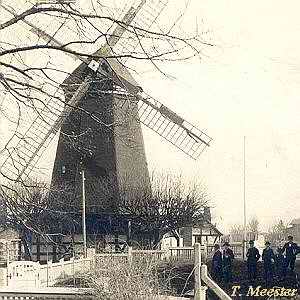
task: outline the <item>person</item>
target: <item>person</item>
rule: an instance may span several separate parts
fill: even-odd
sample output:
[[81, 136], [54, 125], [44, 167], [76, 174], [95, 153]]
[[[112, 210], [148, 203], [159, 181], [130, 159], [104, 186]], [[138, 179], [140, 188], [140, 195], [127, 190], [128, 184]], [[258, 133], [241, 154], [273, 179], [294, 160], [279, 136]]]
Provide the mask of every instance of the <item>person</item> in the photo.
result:
[[223, 245], [223, 272], [224, 282], [225, 284], [229, 284], [232, 280], [232, 262], [234, 258], [234, 254], [228, 242], [225, 242]]
[[266, 247], [265, 248], [263, 251], [262, 256], [264, 269], [265, 279], [267, 285], [272, 283], [274, 274], [274, 268], [275, 256], [273, 251], [271, 247], [270, 246], [270, 242], [267, 241], [265, 244]]
[[254, 248], [254, 241], [252, 240], [249, 241], [249, 246], [250, 246], [246, 253], [247, 261], [247, 265], [248, 277], [250, 281], [256, 280], [257, 276], [257, 263], [260, 258], [260, 255], [258, 250], [255, 246]]
[[286, 274], [286, 265], [285, 258], [283, 254], [283, 249], [279, 247], [278, 247], [276, 252], [275, 259], [275, 265], [277, 278], [280, 280], [284, 279], [284, 278]]
[[218, 283], [220, 283], [222, 280], [223, 275], [222, 264], [222, 254], [220, 250], [220, 246], [219, 244], [215, 244], [214, 247], [214, 252], [212, 260], [212, 278]]
[[294, 271], [296, 256], [299, 252], [299, 248], [297, 244], [293, 242], [293, 236], [288, 236], [288, 241], [283, 247], [283, 252], [285, 253], [286, 261], [286, 271], [289, 267], [292, 272]]

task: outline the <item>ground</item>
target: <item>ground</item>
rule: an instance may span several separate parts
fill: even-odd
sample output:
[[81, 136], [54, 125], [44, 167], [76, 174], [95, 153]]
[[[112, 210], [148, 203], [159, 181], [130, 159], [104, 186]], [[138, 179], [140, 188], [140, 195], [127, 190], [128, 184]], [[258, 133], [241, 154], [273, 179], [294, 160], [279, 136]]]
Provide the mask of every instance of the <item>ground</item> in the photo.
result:
[[[159, 271], [161, 280], [165, 285], [167, 281], [171, 289], [177, 296], [189, 294], [188, 292], [192, 291], [194, 287], [194, 281], [193, 272], [194, 264], [177, 263], [168, 263], [160, 266]], [[240, 260], [235, 260], [233, 266], [233, 283], [227, 287], [222, 284], [221, 285], [230, 296], [232, 293], [232, 285], [240, 285], [241, 287], [240, 293], [243, 294], [251, 284], [247, 278], [247, 270], [246, 263]], [[289, 274], [285, 281], [275, 281], [272, 286], [298, 289], [298, 294], [300, 294], [299, 283], [293, 275]], [[263, 277], [263, 270], [262, 263], [259, 261], [258, 268], [258, 274], [259, 274], [257, 282], [252, 286], [254, 287], [259, 286], [266, 287]], [[79, 286], [83, 287], [81, 282], [77, 279], [70, 278], [61, 282], [57, 286], [74, 286], [74, 281], [78, 287]], [[300, 260], [296, 264], [296, 274], [300, 274]], [[209, 290], [209, 299], [218, 299]], [[252, 297], [255, 300], [266, 299], [266, 297]], [[235, 299], [244, 299], [247, 297], [233, 297]], [[210, 260], [208, 263], [208, 268], [210, 265]], [[248, 297], [247, 300], [252, 298]]]
[[[161, 272], [162, 276], [171, 278], [170, 283], [172, 287], [176, 290], [177, 295], [183, 295], [194, 289], [194, 279], [191, 273], [195, 265], [189, 264], [175, 264], [177, 265], [168, 264], [161, 268]], [[229, 286], [224, 286], [224, 284], [221, 284], [228, 294], [232, 295], [232, 285], [240, 285], [241, 289], [240, 293], [245, 294], [251, 284], [255, 287], [258, 286], [262, 286], [264, 289], [266, 286], [263, 276], [263, 267], [261, 262], [259, 262], [258, 267], [258, 280], [254, 283], [249, 282], [247, 275], [247, 270], [246, 263], [240, 260], [235, 260], [233, 266], [233, 283]], [[293, 288], [298, 290], [298, 294], [300, 294], [299, 284], [299, 280], [296, 279], [298, 273], [300, 276], [300, 260], [296, 264], [296, 268], [295, 272], [296, 276], [292, 274], [288, 274], [285, 280], [281, 281], [275, 280], [272, 285], [272, 287], [278, 287]], [[210, 299], [216, 299], [212, 293], [210, 291]], [[264, 297], [255, 297], [256, 300], [263, 299], [267, 299]], [[234, 297], [234, 299], [243, 299], [246, 297]], [[210, 267], [210, 262], [208, 262], [208, 267]], [[247, 299], [251, 299], [248, 296]]]

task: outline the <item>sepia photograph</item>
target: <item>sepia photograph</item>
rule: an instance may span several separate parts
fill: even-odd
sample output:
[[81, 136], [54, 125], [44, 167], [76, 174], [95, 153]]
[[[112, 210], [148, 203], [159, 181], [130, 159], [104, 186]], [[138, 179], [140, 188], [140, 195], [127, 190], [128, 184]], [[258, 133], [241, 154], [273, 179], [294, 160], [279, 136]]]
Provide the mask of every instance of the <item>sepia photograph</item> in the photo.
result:
[[235, 0], [0, 0], [0, 300], [47, 299], [118, 300], [221, 300], [300, 299], [300, 160], [300, 108], [296, 91], [300, 89], [300, 1]]

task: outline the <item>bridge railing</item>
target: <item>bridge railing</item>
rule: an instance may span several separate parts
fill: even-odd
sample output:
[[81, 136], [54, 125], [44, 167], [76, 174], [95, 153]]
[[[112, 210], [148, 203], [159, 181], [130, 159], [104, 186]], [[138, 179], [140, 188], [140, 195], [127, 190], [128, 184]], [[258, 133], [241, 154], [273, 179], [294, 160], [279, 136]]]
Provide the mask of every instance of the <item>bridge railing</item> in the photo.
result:
[[91, 300], [96, 300], [92, 293], [90, 289], [64, 288], [57, 288], [53, 287], [49, 288], [29, 288], [24, 287], [18, 288], [0, 288], [0, 299], [3, 300], [9, 299], [20, 300], [28, 299], [39, 300], [49, 300], [53, 299], [66, 300], [74, 299]]
[[38, 262], [26, 261], [16, 261], [9, 264], [7, 268], [1, 268], [0, 277], [0, 283], [2, 283], [2, 286], [15, 287], [47, 287], [55, 284], [58, 280], [73, 276], [77, 273], [81, 272], [85, 272], [91, 269], [94, 265], [94, 258], [89, 258], [83, 259], [72, 259], [68, 261], [64, 261], [62, 260], [56, 263], [52, 263], [50, 260], [47, 264], [42, 265]]

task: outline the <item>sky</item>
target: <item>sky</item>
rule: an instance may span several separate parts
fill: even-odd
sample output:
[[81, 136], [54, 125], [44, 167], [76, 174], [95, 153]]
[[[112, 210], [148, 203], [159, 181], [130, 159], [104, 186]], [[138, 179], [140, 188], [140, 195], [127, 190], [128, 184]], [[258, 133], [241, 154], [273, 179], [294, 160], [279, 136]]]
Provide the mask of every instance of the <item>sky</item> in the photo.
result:
[[[300, 20], [298, 14], [300, 7], [299, 1], [254, 0], [250, 1], [226, 0], [190, 0], [182, 25], [187, 30], [193, 30], [196, 24], [204, 31], [209, 31], [208, 38], [215, 46], [206, 49], [201, 59], [194, 59], [190, 61], [164, 65], [164, 71], [172, 75], [172, 80], [158, 73], [141, 73], [137, 78], [146, 92], [150, 94], [211, 136], [214, 141], [195, 162], [146, 128], [143, 129], [148, 164], [150, 169], [177, 174], [181, 173], [186, 181], [199, 181], [205, 186], [210, 197], [213, 210], [214, 222], [225, 232], [232, 224], [243, 223], [243, 182], [244, 136], [246, 137], [245, 150], [246, 200], [247, 218], [258, 217], [263, 231], [276, 220], [282, 219], [286, 221], [300, 217], [300, 182], [298, 174], [300, 174], [300, 149], [300, 112], [297, 94], [300, 89], [300, 40]], [[54, 140], [41, 163], [41, 167], [48, 175], [52, 167], [57, 139]], [[180, 11], [183, 2], [169, 1], [172, 12]]]
[[300, 148], [300, 112], [298, 103], [300, 59], [300, 45], [299, 41], [300, 21], [298, 15], [300, 3], [296, 1], [285, 2], [281, 1], [252, 1], [209, 0], [205, 1], [192, 1], [188, 11], [190, 22], [194, 24], [195, 16], [211, 33], [211, 41], [217, 45], [208, 51], [201, 62], [195, 61], [183, 66], [173, 66], [170, 71], [179, 80], [171, 81], [160, 80], [159, 88], [154, 89], [156, 79], [145, 81], [147, 88], [162, 101], [178, 111], [183, 116], [206, 131], [215, 140], [195, 163], [162, 143], [160, 147], [154, 147], [160, 139], [145, 132], [146, 148], [150, 166], [180, 172], [187, 177], [199, 179], [206, 185], [211, 198], [216, 223], [226, 231], [234, 223], [243, 223], [243, 157], [244, 149], [243, 140], [246, 135], [245, 151], [246, 173], [246, 212], [247, 218], [257, 217], [261, 223], [261, 230], [265, 230], [275, 221], [281, 219], [287, 221], [299, 217], [300, 201], [300, 182], [299, 178], [300, 164], [299, 152]]

